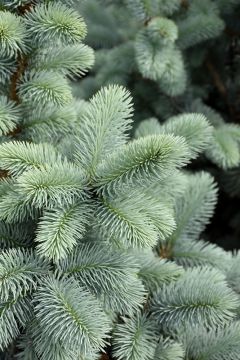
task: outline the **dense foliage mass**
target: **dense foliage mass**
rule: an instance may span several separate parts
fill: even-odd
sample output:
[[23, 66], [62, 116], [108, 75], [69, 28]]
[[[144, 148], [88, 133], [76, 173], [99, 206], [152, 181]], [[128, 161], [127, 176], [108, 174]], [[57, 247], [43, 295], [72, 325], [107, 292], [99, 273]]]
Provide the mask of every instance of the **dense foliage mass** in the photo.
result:
[[[239, 269], [240, 259], [238, 254], [233, 254], [202, 239], [201, 235], [213, 214], [217, 199], [218, 188], [215, 179], [206, 171], [189, 171], [192, 161], [204, 154], [226, 169], [230, 161], [221, 150], [216, 133], [226, 131], [238, 148], [238, 126], [226, 124], [220, 116], [201, 102], [181, 114], [172, 113], [170, 106], [166, 122], [160, 123], [156, 117], [143, 121], [136, 129], [133, 125], [134, 113], [133, 102], [137, 102], [136, 90], [131, 97], [128, 81], [121, 85], [125, 69], [118, 70], [116, 63], [107, 62], [108, 52], [99, 51], [108, 79], [119, 84], [104, 84], [89, 100], [77, 99], [73, 97], [69, 80], [85, 74], [94, 62], [94, 51], [82, 42], [88, 32], [84, 20], [69, 2], [52, 1], [2, 0], [0, 18], [0, 72], [1, 76], [0, 119], [1, 142], [0, 147], [0, 244], [0, 349], [2, 359], [37, 360], [240, 360], [240, 329], [239, 314], [240, 302]], [[189, 29], [185, 30], [185, 38], [176, 44], [180, 18], [187, 27], [183, 12], [174, 22], [169, 17], [180, 9], [180, 1], [154, 1], [128, 0], [122, 8], [120, 1], [106, 9], [106, 27], [117, 23], [110, 11], [119, 10], [119, 18], [131, 10], [139, 17], [140, 24], [128, 21], [130, 25], [119, 34], [89, 24], [89, 31], [111, 43], [121, 42], [132, 64], [133, 43], [138, 63], [138, 73], [154, 82], [160, 81], [164, 94], [173, 95], [174, 81], [158, 66], [165, 63], [159, 60], [151, 64], [145, 51], [152, 42], [167, 48], [154, 54], [173, 59], [178, 69], [181, 50], [193, 43]], [[217, 36], [224, 26], [218, 11], [232, 10], [236, 4], [233, 0], [226, 8], [223, 1], [211, 8], [218, 26], [212, 36]], [[84, 16], [102, 14], [97, 2], [87, 1], [82, 10]], [[87, 78], [86, 82], [96, 82], [102, 75], [98, 55], [95, 68], [99, 75]], [[114, 81], [114, 71], [119, 71], [119, 81]], [[194, 36], [200, 44], [202, 34]], [[130, 31], [131, 44], [125, 40]], [[180, 59], [182, 74], [186, 67]], [[141, 111], [136, 103], [137, 119]], [[158, 11], [166, 17], [159, 19], [157, 15]], [[84, 93], [86, 88], [83, 81], [80, 85]], [[144, 84], [135, 87], [144, 90]]]
[[80, 9], [88, 25], [87, 43], [96, 49], [96, 61], [91, 75], [85, 78], [80, 84], [74, 87], [74, 93], [81, 98], [87, 98], [100, 88], [110, 83], [120, 84], [127, 87], [133, 95], [135, 112], [135, 126], [143, 119], [142, 130], [144, 134], [158, 132], [159, 124], [176, 115], [195, 112], [204, 114], [213, 127], [213, 138], [197, 163], [192, 164], [192, 168], [204, 169], [212, 173], [220, 185], [220, 195], [218, 208], [208, 234], [209, 240], [216, 242], [228, 249], [239, 247], [240, 226], [239, 199], [240, 152], [239, 147], [240, 131], [239, 127], [240, 115], [239, 59], [240, 49], [239, 37], [240, 33], [239, 19], [240, 15], [240, 0], [118, 0], [114, 1], [102, 0], [90, 0], [81, 2], [75, 2], [75, 6]]

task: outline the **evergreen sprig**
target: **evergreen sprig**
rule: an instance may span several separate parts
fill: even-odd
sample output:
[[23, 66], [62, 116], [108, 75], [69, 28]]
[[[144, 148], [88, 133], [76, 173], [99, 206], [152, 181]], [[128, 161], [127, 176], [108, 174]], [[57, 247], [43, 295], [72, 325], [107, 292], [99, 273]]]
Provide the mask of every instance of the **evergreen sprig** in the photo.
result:
[[[194, 88], [196, 68], [206, 62], [211, 70], [211, 59], [205, 59], [205, 50], [193, 48], [197, 44], [207, 44], [222, 33], [228, 16], [236, 9], [237, 1], [233, 0], [227, 5], [221, 1], [140, 0], [75, 2], [47, 0], [1, 0], [0, 8], [0, 180], [0, 357], [6, 359], [35, 360], [169, 360], [234, 360], [239, 358], [239, 256], [205, 241], [203, 232], [213, 214], [217, 199], [216, 179], [205, 171], [194, 171], [200, 154], [203, 163], [207, 159], [225, 170], [239, 164], [239, 127], [225, 122], [220, 114], [198, 99], [205, 90], [204, 86]], [[81, 84], [82, 100], [73, 96], [71, 81], [83, 76], [93, 65], [95, 54], [89, 46], [82, 43], [86, 36], [87, 43], [114, 49], [97, 49], [95, 69]], [[79, 6], [90, 25], [88, 36], [86, 23], [78, 11]], [[145, 119], [140, 125], [133, 124], [134, 119]], [[232, 192], [237, 193], [237, 185], [233, 180]], [[228, 175], [239, 174], [237, 168]]]

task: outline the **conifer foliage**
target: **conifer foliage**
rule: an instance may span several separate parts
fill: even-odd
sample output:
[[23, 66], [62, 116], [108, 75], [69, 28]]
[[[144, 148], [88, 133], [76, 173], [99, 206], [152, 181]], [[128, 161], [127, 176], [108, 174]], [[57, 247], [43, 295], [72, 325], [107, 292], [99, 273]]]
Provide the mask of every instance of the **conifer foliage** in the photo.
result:
[[[0, 239], [1, 243], [0, 264], [0, 348], [3, 359], [38, 360], [99, 360], [103, 359], [130, 360], [203, 360], [223, 360], [240, 359], [238, 308], [240, 304], [237, 282], [239, 257], [199, 239], [214, 210], [217, 198], [217, 185], [207, 172], [191, 173], [185, 167], [209, 146], [215, 129], [203, 114], [190, 112], [177, 118], [173, 117], [160, 128], [153, 121], [138, 129], [131, 140], [133, 101], [128, 89], [119, 85], [109, 85], [102, 88], [88, 101], [74, 99], [69, 82], [70, 78], [84, 74], [93, 65], [94, 57], [92, 49], [82, 43], [87, 31], [83, 18], [67, 3], [56, 1], [1, 1], [0, 32], [1, 56], [1, 81], [0, 126], [2, 134], [0, 149]], [[172, 9], [166, 11], [174, 11], [177, 2], [173, 1]], [[174, 41], [174, 31], [170, 37]]]
[[[88, 43], [96, 48], [96, 63], [91, 77], [87, 78], [81, 83], [81, 87], [76, 89], [76, 94], [81, 97], [87, 97], [102, 86], [114, 82], [128, 87], [133, 92], [136, 111], [135, 116], [138, 121], [153, 118], [161, 122], [168, 120], [172, 116], [190, 112], [199, 112], [205, 114], [214, 127], [213, 138], [204, 155], [213, 163], [223, 170], [238, 167], [240, 162], [240, 152], [239, 148], [240, 134], [240, 126], [231, 122], [239, 123], [240, 108], [238, 99], [239, 89], [239, 16], [240, 0], [227, 1], [223, 0], [121, 0], [117, 1], [99, 0], [88, 0], [90, 1], [75, 4], [83, 13], [89, 26]], [[210, 97], [214, 97], [214, 109], [208, 105]], [[115, 23], [111, 22], [111, 18], [115, 18]], [[152, 131], [158, 130], [153, 127]]]

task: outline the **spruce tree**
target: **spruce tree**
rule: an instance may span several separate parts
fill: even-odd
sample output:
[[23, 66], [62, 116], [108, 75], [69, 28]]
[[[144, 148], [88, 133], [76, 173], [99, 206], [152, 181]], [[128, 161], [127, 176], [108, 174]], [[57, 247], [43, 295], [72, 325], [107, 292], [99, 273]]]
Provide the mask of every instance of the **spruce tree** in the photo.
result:
[[121, 85], [105, 85], [88, 101], [74, 99], [68, 79], [84, 74], [92, 65], [94, 58], [92, 49], [81, 42], [86, 35], [86, 26], [82, 17], [67, 3], [56, 1], [7, 1], [1, 1], [0, 29], [1, 73], [0, 128], [2, 133], [0, 149], [0, 239], [1, 243], [0, 264], [0, 348], [2, 358], [28, 360], [92, 360], [97, 359], [144, 360], [223, 360], [240, 359], [239, 301], [239, 257], [202, 240], [201, 234], [213, 213], [217, 198], [217, 186], [211, 175], [203, 171], [193, 173], [186, 169], [187, 165], [205, 151], [212, 142], [214, 128], [203, 114], [193, 112], [172, 118], [161, 127], [154, 119], [135, 131], [134, 139], [130, 139], [133, 117], [133, 100], [128, 90]]
[[[239, 177], [240, 173], [240, 156], [239, 145], [240, 141], [239, 70], [240, 29], [239, 24], [240, 0], [120, 0], [116, 1], [104, 0], [90, 0], [74, 4], [82, 10], [90, 30], [86, 42], [96, 49], [96, 62], [91, 76], [82, 81], [80, 85], [74, 84], [75, 94], [81, 98], [87, 98], [101, 87], [111, 83], [120, 84], [127, 87], [133, 95], [135, 111], [135, 127], [143, 120], [140, 126], [145, 134], [158, 132], [159, 125], [173, 116], [195, 112], [204, 114], [214, 127], [212, 140], [204, 153], [194, 167], [208, 170], [215, 176], [221, 188], [219, 210], [215, 217], [210, 236], [227, 248], [239, 247], [240, 222], [239, 201], [233, 202], [230, 197], [239, 197], [240, 193]], [[225, 226], [218, 226], [220, 222]]]

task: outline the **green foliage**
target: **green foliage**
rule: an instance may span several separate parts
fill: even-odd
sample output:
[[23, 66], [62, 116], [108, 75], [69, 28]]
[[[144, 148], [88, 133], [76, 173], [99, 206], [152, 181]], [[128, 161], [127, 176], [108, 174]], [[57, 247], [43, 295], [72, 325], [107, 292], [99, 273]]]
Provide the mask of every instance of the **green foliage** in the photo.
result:
[[164, 14], [165, 15], [170, 15], [179, 8], [180, 4], [180, 0], [174, 0], [170, 2], [166, 0], [155, 0], [151, 1], [137, 0], [126, 0], [126, 3], [128, 7], [132, 10], [133, 14], [141, 20], [148, 18], [157, 14], [160, 12]]
[[62, 135], [68, 136], [67, 135], [74, 125], [77, 126], [77, 115], [75, 110], [70, 103], [69, 105], [60, 108], [56, 106], [51, 105], [47, 106], [43, 109], [29, 109], [27, 114], [25, 114], [24, 122], [22, 125], [25, 137], [29, 137], [29, 136], [37, 142], [44, 136], [49, 142], [49, 139], [58, 139], [59, 135], [64, 136]]
[[40, 103], [44, 105], [51, 104], [60, 106], [69, 104], [72, 100], [71, 92], [66, 79], [57, 73], [43, 71], [36, 74], [34, 73], [30, 74], [24, 78], [21, 84], [19, 84], [19, 93], [24, 102], [28, 103], [30, 98], [32, 103], [36, 106]]
[[7, 134], [14, 129], [19, 121], [19, 117], [18, 110], [14, 103], [14, 102], [8, 100], [6, 96], [1, 96], [0, 99], [0, 127], [1, 135], [5, 135]]
[[137, 198], [137, 203], [132, 203], [128, 197], [122, 199], [117, 198], [109, 199], [103, 198], [97, 203], [97, 207], [95, 215], [96, 225], [97, 229], [102, 230], [104, 234], [107, 225], [107, 234], [110, 238], [114, 236], [126, 246], [140, 247], [150, 247], [156, 245], [158, 238], [158, 233], [156, 228], [147, 215], [142, 212], [142, 207], [139, 208], [138, 200]]
[[7, 252], [1, 254], [0, 262], [0, 268], [1, 286], [0, 297], [2, 302], [6, 302], [10, 300], [15, 300], [30, 293], [35, 289], [38, 282], [41, 277], [47, 272], [48, 268], [47, 263], [42, 260], [35, 257], [31, 251], [14, 249], [12, 249]]
[[1, 50], [0, 52], [2, 57], [11, 57], [16, 55], [18, 51], [26, 51], [26, 43], [25, 45], [27, 33], [23, 20], [14, 14], [6, 11], [0, 11], [0, 26], [1, 32], [0, 34]]
[[239, 359], [239, 322], [237, 321], [233, 323], [228, 327], [225, 327], [214, 330], [209, 331], [202, 329], [198, 329], [197, 327], [186, 333], [185, 341], [187, 345], [187, 355], [191, 358], [199, 360], [225, 360]]
[[166, 338], [167, 339], [160, 338], [160, 339], [155, 352], [154, 360], [179, 360], [184, 359], [184, 352], [183, 347], [181, 344], [171, 340], [172, 339]]
[[1, 249], [6, 249], [16, 247], [16, 248], [21, 247], [28, 247], [31, 243], [31, 236], [26, 227], [22, 224], [14, 224], [12, 223], [10, 224], [3, 221], [0, 221], [0, 239]]
[[179, 326], [190, 327], [198, 324], [204, 327], [221, 325], [226, 324], [234, 317], [234, 312], [238, 306], [238, 297], [227, 285], [224, 275], [220, 271], [206, 267], [200, 268], [195, 268], [186, 270], [185, 274], [179, 278], [176, 282], [164, 286], [160, 293], [156, 294], [152, 301], [151, 308], [153, 316], [162, 326], [172, 331], [176, 331]]
[[239, 268], [239, 254], [237, 253], [232, 257], [231, 262], [228, 267], [226, 274], [227, 280], [229, 284], [234, 291], [238, 293], [240, 292], [239, 281], [239, 275], [240, 277]]
[[213, 15], [211, 11], [211, 16], [203, 14], [190, 14], [189, 16], [178, 22], [179, 32], [179, 45], [181, 49], [185, 49], [192, 46], [207, 40], [218, 37], [224, 29], [224, 23], [220, 17]]
[[176, 280], [183, 274], [183, 269], [172, 262], [167, 262], [161, 258], [160, 260], [156, 257], [150, 252], [146, 253], [141, 253], [137, 254], [137, 258], [141, 266], [139, 272], [139, 276], [142, 280], [146, 288], [152, 293], [158, 290], [165, 284], [167, 284]]
[[107, 244], [100, 245], [96, 243], [92, 244], [80, 244], [72, 253], [69, 257], [59, 262], [58, 267], [62, 272], [68, 275], [72, 275], [81, 285], [87, 287], [89, 291], [95, 293], [98, 298], [102, 299], [106, 307], [111, 309], [116, 312], [129, 313], [139, 308], [144, 300], [145, 291], [141, 281], [136, 277], [140, 267], [134, 257], [120, 250], [116, 251], [107, 247]]
[[207, 156], [215, 163], [220, 167], [224, 168], [222, 169], [232, 168], [238, 165], [240, 161], [239, 147], [240, 131], [237, 125], [229, 124], [224, 124], [213, 131], [214, 141], [210, 147], [207, 152]]
[[49, 49], [47, 48], [39, 52], [32, 60], [32, 68], [38, 70], [57, 71], [61, 72], [63, 75], [67, 75], [72, 77], [77, 76], [81, 76], [85, 74], [92, 66], [94, 62], [94, 54], [91, 48], [83, 44], [76, 44], [74, 45], [69, 45], [63, 48], [53, 47]]
[[170, 175], [173, 170], [186, 164], [189, 156], [188, 149], [181, 137], [173, 137], [172, 135], [158, 136], [153, 136], [155, 135], [136, 140], [123, 147], [121, 151], [117, 151], [107, 157], [97, 169], [96, 174], [96, 181], [97, 185], [114, 191], [119, 188], [133, 184], [139, 184], [142, 186], [150, 185], [154, 181], [160, 180]]
[[30, 296], [37, 286], [42, 276], [46, 275], [48, 268], [47, 264], [43, 261], [35, 257], [31, 251], [26, 251], [13, 249], [0, 255], [0, 269], [1, 287], [0, 298], [1, 302], [0, 311], [0, 347], [2, 351], [20, 332], [20, 327], [25, 326], [27, 322], [32, 317], [32, 308], [30, 300]]
[[42, 332], [42, 341], [45, 336], [45, 343], [48, 338], [52, 341], [62, 342], [67, 349], [77, 351], [80, 346], [84, 354], [92, 348], [103, 348], [105, 343], [104, 338], [109, 329], [109, 322], [107, 317], [101, 309], [96, 299], [91, 294], [84, 290], [72, 279], [55, 279], [50, 277], [45, 279], [35, 295], [34, 301], [36, 302], [36, 317]]
[[31, 219], [37, 218], [38, 212], [36, 209], [32, 208], [29, 203], [26, 203], [25, 198], [24, 196], [16, 191], [13, 184], [10, 184], [9, 188], [7, 190], [6, 194], [2, 197], [0, 202], [1, 214], [1, 220], [3, 220], [7, 222], [7, 223], [20, 222], [20, 223], [25, 221]]
[[6, 59], [2, 58], [1, 60], [0, 58], [0, 83], [3, 84], [7, 82], [5, 81], [9, 81], [10, 77], [13, 75], [14, 71], [16, 71], [16, 63], [14, 59]]
[[173, 249], [172, 256], [174, 260], [180, 265], [186, 267], [201, 266], [206, 265], [215, 267], [221, 270], [230, 268], [229, 267], [232, 259], [231, 255], [226, 253], [223, 249], [215, 245], [202, 240], [196, 240], [198, 241], [186, 239], [185, 241], [180, 242], [176, 242], [176, 243]]
[[124, 324], [118, 324], [114, 330], [113, 339], [113, 343], [114, 355], [117, 359], [136, 360], [148, 360], [152, 359], [154, 354], [154, 350], [156, 346], [156, 340], [157, 336], [154, 330], [154, 324], [145, 317], [138, 313], [137, 312], [136, 316], [130, 319], [124, 319]]
[[44, 168], [34, 169], [28, 171], [22, 174], [17, 180], [17, 188], [20, 193], [25, 196], [25, 202], [33, 205], [37, 207], [50, 206], [58, 204], [61, 205], [65, 202], [73, 199], [76, 195], [82, 198], [84, 184], [85, 182], [82, 172], [76, 167], [67, 163], [57, 164], [51, 166], [49, 165]]
[[42, 4], [37, 5], [33, 10], [26, 15], [25, 20], [27, 28], [30, 32], [32, 39], [37, 45], [41, 45], [45, 42], [52, 42], [59, 41], [65, 44], [69, 44], [76, 43], [82, 40], [86, 35], [86, 27], [85, 23], [79, 14], [72, 9], [59, 2], [51, 3], [47, 4], [48, 5]]
[[8, 171], [15, 176], [19, 176], [27, 170], [43, 167], [47, 165], [53, 165], [57, 162], [60, 162], [61, 158], [56, 152], [55, 148], [49, 144], [34, 144], [17, 141], [13, 141], [15, 142], [10, 142], [0, 145], [0, 164], [1, 168]]
[[99, 91], [90, 101], [90, 103], [85, 112], [81, 118], [81, 123], [79, 131], [82, 131], [82, 136], [77, 143], [76, 159], [84, 168], [90, 172], [95, 172], [97, 164], [106, 157], [106, 155], [112, 152], [112, 146], [120, 146], [124, 144], [128, 138], [126, 133], [130, 128], [132, 113], [133, 112], [130, 94], [124, 88], [116, 86], [110, 86]]
[[[237, 7], [237, 0], [224, 5], [222, 1], [195, 0], [190, 3], [178, 0], [132, 0], [75, 2], [47, 0], [2, 0], [0, 6], [0, 173], [0, 356], [4, 359], [37, 360], [102, 360], [105, 356], [117, 360], [232, 360], [239, 358], [239, 258], [206, 240], [205, 228], [213, 214], [217, 198], [216, 180], [206, 171], [194, 171], [207, 162], [229, 170], [228, 176], [234, 179], [239, 169], [239, 126], [229, 123], [226, 107], [223, 116], [207, 105], [209, 92], [205, 78], [199, 81], [197, 68], [210, 63], [207, 55], [212, 39], [217, 39]], [[90, 75], [80, 82], [80, 100], [77, 82], [72, 87], [70, 81], [79, 79], [93, 66], [95, 55], [90, 45], [97, 46], [95, 65]], [[226, 181], [233, 194], [239, 193], [236, 182]], [[83, 14], [90, 29], [87, 37], [87, 27], [78, 10]], [[81, 43], [85, 36], [89, 46]], [[135, 120], [144, 119], [137, 125]]]
[[179, 241], [184, 241], [184, 239], [197, 239], [206, 226], [213, 213], [217, 198], [217, 189], [212, 177], [207, 173], [199, 173], [188, 176], [188, 182], [185, 193], [180, 197], [176, 203], [175, 209], [177, 226], [176, 230], [171, 235], [168, 241], [172, 243]]
[[192, 157], [197, 156], [201, 152], [207, 148], [211, 140], [213, 128], [208, 124], [207, 119], [203, 115], [199, 114], [189, 113], [184, 114], [176, 116], [170, 118], [162, 125], [160, 125], [157, 119], [153, 118], [142, 121], [136, 131], [135, 137], [139, 137], [154, 134], [162, 134], [160, 133], [169, 134], [175, 134], [173, 135], [184, 137], [188, 145], [191, 152]]
[[[91, 77], [82, 82], [77, 94], [81, 97], [86, 98], [102, 86], [110, 83], [123, 84], [132, 90], [137, 111], [135, 119], [140, 120], [154, 117], [161, 121], [172, 116], [185, 116], [190, 111], [198, 113], [203, 113], [214, 127], [212, 141], [205, 154], [212, 162], [221, 168], [231, 168], [239, 165], [239, 142], [238, 125], [228, 124], [236, 119], [237, 111], [234, 104], [234, 93], [238, 94], [237, 85], [233, 84], [232, 76], [238, 78], [237, 46], [233, 50], [233, 60], [228, 67], [228, 60], [232, 55], [225, 50], [230, 48], [231, 38], [238, 33], [237, 19], [239, 0], [233, 0], [229, 2], [208, 0], [199, 1], [177, 0], [171, 1], [149, 0], [129, 0], [114, 2], [103, 1], [104, 10], [96, 0], [91, 0], [87, 3], [76, 4], [85, 14], [89, 27], [94, 27], [95, 31], [87, 37], [87, 41], [96, 47], [96, 63]], [[224, 119], [206, 104], [213, 98], [218, 90], [216, 106], [224, 114]], [[115, 29], [110, 20], [111, 15], [115, 20], [117, 25]], [[96, 25], [96, 17], [92, 16], [92, 12], [99, 14]], [[232, 136], [231, 126], [235, 127], [235, 136]], [[224, 97], [227, 104], [221, 105]], [[104, 20], [104, 16], [108, 16], [108, 21]], [[102, 34], [106, 35], [103, 43]], [[98, 37], [97, 28], [100, 33]]]
[[44, 212], [42, 218], [40, 219], [37, 231], [36, 241], [38, 242], [37, 251], [40, 254], [56, 261], [60, 258], [65, 257], [67, 253], [69, 253], [76, 244], [78, 240], [82, 238], [89, 220], [90, 210], [87, 204], [77, 202], [70, 205], [64, 206], [60, 208], [55, 208], [52, 210], [48, 210]]
[[29, 298], [20, 296], [15, 299], [11, 299], [11, 298], [7, 301], [1, 303], [0, 312], [0, 326], [1, 330], [0, 335], [0, 347], [1, 351], [7, 348], [12, 341], [21, 333], [19, 327], [26, 326], [26, 323], [31, 319], [32, 313], [32, 309], [31, 304]]

